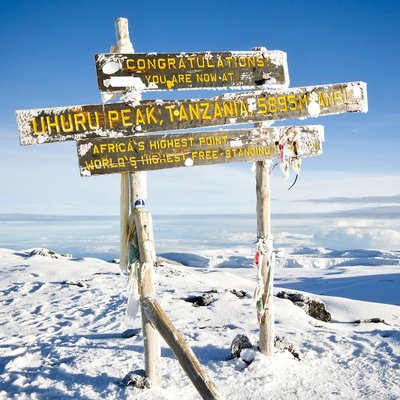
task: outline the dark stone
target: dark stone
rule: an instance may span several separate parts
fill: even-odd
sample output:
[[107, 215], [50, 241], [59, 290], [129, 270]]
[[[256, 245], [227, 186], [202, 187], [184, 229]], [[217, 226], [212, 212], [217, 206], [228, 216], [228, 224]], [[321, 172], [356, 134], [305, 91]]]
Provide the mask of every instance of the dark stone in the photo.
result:
[[207, 306], [212, 303], [216, 300], [212, 294], [210, 293], [206, 293], [200, 296], [189, 296], [183, 299], [184, 300], [193, 304], [193, 306], [197, 307], [202, 306]]
[[357, 320], [353, 321], [354, 324], [369, 323], [382, 323], [388, 325], [383, 319], [379, 318], [369, 318], [371, 319]]
[[326, 310], [325, 305], [321, 302], [315, 300], [311, 300], [308, 304], [308, 314], [314, 318], [321, 321], [327, 322], [331, 321], [331, 314]]
[[31, 256], [39, 255], [39, 256], [52, 258], [54, 259], [58, 259], [63, 258], [70, 259], [73, 257], [69, 254], [59, 254], [51, 250], [44, 248], [35, 248], [37, 249], [33, 249], [29, 254]]
[[121, 338], [131, 338], [131, 337], [139, 335], [140, 331], [140, 328], [135, 328], [137, 329], [128, 329], [121, 333]]
[[305, 298], [304, 294], [293, 292], [280, 291], [276, 296], [276, 297], [281, 298], [288, 299], [292, 301], [293, 302], [303, 302]]
[[239, 290], [233, 289], [229, 291], [236, 296], [241, 299], [245, 298], [247, 296], [247, 292], [243, 290]]
[[88, 285], [82, 282], [76, 281], [66, 280], [61, 282], [59, 282], [63, 285], [70, 285], [77, 286], [83, 288], [87, 288], [88, 286]]
[[287, 339], [283, 337], [277, 336], [274, 339], [274, 345], [275, 349], [283, 351], [286, 350], [290, 352], [296, 359], [300, 361], [301, 360], [300, 355], [300, 351]]
[[122, 383], [125, 386], [133, 386], [140, 389], [150, 388], [150, 383], [148, 379], [145, 374], [144, 370], [140, 369], [140, 370], [131, 371], [123, 378]]
[[302, 308], [307, 314], [316, 319], [325, 322], [331, 321], [331, 315], [326, 309], [324, 304], [319, 300], [313, 299], [300, 293], [292, 292], [280, 291], [276, 296], [280, 298], [288, 299], [298, 306]]
[[248, 348], [252, 348], [253, 346], [247, 336], [243, 334], [238, 334], [233, 340], [231, 344], [230, 351], [230, 357], [231, 359], [240, 357], [240, 354], [243, 349]]

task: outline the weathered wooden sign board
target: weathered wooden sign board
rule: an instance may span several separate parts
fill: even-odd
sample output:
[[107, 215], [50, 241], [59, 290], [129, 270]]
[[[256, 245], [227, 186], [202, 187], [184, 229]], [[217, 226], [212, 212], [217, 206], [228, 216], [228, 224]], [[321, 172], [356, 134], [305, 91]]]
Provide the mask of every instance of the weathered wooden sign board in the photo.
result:
[[304, 87], [273, 91], [264, 90], [223, 95], [208, 99], [186, 100], [153, 100], [143, 101], [136, 105], [128, 103], [116, 103], [101, 105], [90, 105], [16, 111], [21, 145], [26, 145], [87, 138], [124, 136], [139, 133], [185, 129], [206, 126], [212, 126], [245, 123], [269, 120], [282, 120], [290, 118], [302, 118], [349, 112], [368, 112], [366, 85], [363, 81], [328, 85]]
[[95, 55], [98, 83], [101, 92], [124, 92], [130, 87], [139, 87], [143, 90], [163, 90], [215, 88], [252, 88], [260, 86], [288, 86], [289, 82], [286, 53], [279, 51], [261, 51], [204, 52], [188, 53], [151, 53], [143, 54], [139, 53], [131, 54], [99, 54]]
[[233, 130], [226, 130], [157, 135], [137, 135], [129, 137], [115, 138], [86, 139], [78, 141], [77, 146], [81, 176], [85, 176], [127, 172], [154, 170], [205, 165], [221, 163], [253, 161], [278, 158], [280, 153], [279, 146], [280, 142], [285, 145], [285, 158], [296, 158], [321, 154], [324, 129], [319, 125], [310, 126], [261, 128]]

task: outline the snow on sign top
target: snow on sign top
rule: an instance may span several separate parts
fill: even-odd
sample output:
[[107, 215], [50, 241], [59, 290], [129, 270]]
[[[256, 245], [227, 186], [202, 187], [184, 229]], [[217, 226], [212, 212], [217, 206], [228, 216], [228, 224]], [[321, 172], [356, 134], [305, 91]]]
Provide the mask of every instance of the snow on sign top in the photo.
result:
[[99, 54], [95, 55], [96, 67], [100, 92], [123, 92], [130, 87], [137, 87], [138, 83], [146, 90], [208, 89], [206, 88], [221, 89], [226, 88], [249, 89], [263, 87], [288, 87], [289, 81], [286, 53], [279, 51], [268, 51], [262, 47], [258, 50], [250, 51], [222, 52], [171, 53]]

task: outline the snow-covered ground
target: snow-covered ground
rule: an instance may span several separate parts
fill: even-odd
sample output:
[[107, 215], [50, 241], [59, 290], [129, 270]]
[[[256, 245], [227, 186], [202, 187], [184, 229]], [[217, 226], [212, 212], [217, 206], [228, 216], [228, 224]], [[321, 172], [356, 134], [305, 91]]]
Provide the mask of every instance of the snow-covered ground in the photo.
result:
[[[218, 388], [222, 398], [231, 400], [258, 399], [364, 399], [400, 399], [399, 369], [400, 365], [400, 253], [363, 250], [347, 251], [334, 251], [323, 248], [285, 248], [277, 251], [275, 290], [305, 291], [308, 296], [321, 299], [332, 316], [332, 322], [322, 322], [311, 317], [289, 300], [275, 297], [276, 334], [289, 340], [302, 353], [300, 362], [287, 351], [278, 351], [272, 360], [258, 354], [250, 366], [240, 359], [229, 359], [230, 344], [237, 334], [246, 334], [253, 343], [257, 343], [258, 329], [254, 305], [251, 296], [256, 284], [256, 272], [252, 265], [251, 249], [235, 249], [229, 250], [206, 250], [193, 253], [164, 253], [157, 271], [158, 280], [157, 293], [159, 301], [176, 326], [181, 331]], [[121, 386], [121, 380], [129, 371], [144, 368], [142, 333], [128, 339], [121, 338], [121, 333], [127, 329], [140, 327], [140, 317], [133, 323], [126, 318], [126, 277], [120, 274], [118, 265], [94, 258], [56, 258], [43, 254], [31, 255], [31, 250], [20, 251], [0, 249], [1, 308], [0, 337], [0, 399], [11, 399], [196, 399], [200, 398], [167, 345], [162, 341], [162, 386], [144, 390]], [[215, 302], [205, 307], [195, 307], [182, 299], [190, 295], [198, 295], [214, 289]], [[241, 299], [231, 293], [232, 289], [247, 291], [247, 295]], [[353, 322], [378, 317], [383, 323]]]

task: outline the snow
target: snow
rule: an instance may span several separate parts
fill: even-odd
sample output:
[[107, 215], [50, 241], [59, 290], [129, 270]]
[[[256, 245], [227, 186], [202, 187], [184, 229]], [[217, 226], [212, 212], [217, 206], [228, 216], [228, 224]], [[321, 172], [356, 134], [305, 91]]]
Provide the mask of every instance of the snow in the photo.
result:
[[115, 78], [114, 76], [109, 79], [109, 83], [108, 86], [115, 87], [121, 87], [125, 88], [127, 87], [131, 87], [135, 85], [135, 78], [133, 77], [120, 77], [116, 76]]
[[119, 62], [111, 61], [107, 63], [105, 63], [102, 67], [102, 69], [103, 73], [107, 74], [111, 74], [115, 73], [121, 69], [122, 67], [121, 63]]
[[77, 150], [79, 155], [82, 156], [86, 155], [89, 150], [93, 147], [93, 143], [90, 142], [85, 144], [80, 144], [78, 141], [78, 145]]
[[190, 167], [194, 165], [194, 162], [192, 158], [188, 157], [187, 159], [186, 157], [184, 164], [186, 167]]
[[[278, 350], [272, 360], [251, 349], [242, 350], [241, 358], [229, 359], [231, 341], [238, 334], [246, 334], [253, 344], [257, 343], [258, 329], [255, 310], [251, 296], [256, 284], [256, 271], [253, 267], [253, 249], [217, 249], [183, 253], [177, 252], [160, 254], [158, 271], [157, 298], [175, 325], [182, 333], [219, 390], [223, 399], [241, 400], [248, 399], [395, 399], [399, 398], [398, 371], [400, 360], [400, 292], [400, 252], [364, 249], [343, 251], [306, 247], [302, 248], [277, 248], [276, 255], [275, 293], [281, 290], [297, 291], [321, 299], [332, 316], [330, 323], [315, 320], [287, 299], [274, 298], [275, 306], [276, 334], [289, 340], [300, 351], [300, 362], [287, 351]], [[162, 341], [162, 386], [143, 390], [121, 386], [121, 380], [130, 371], [144, 368], [142, 333], [127, 339], [120, 336], [127, 329], [140, 328], [140, 318], [133, 323], [126, 317], [126, 277], [120, 274], [119, 265], [94, 258], [72, 258], [40, 249], [14, 250], [0, 249], [1, 312], [0, 335], [0, 399], [80, 398], [85, 399], [201, 399], [167, 345]], [[216, 301], [205, 307], [195, 307], [182, 299], [192, 295], [200, 295], [212, 289]], [[241, 299], [230, 292], [234, 289], [246, 291], [246, 295]], [[384, 322], [373, 323], [353, 321], [377, 318]]]
[[317, 116], [320, 114], [321, 110], [321, 108], [318, 102], [314, 101], [311, 101], [307, 107], [308, 112], [312, 117]]

